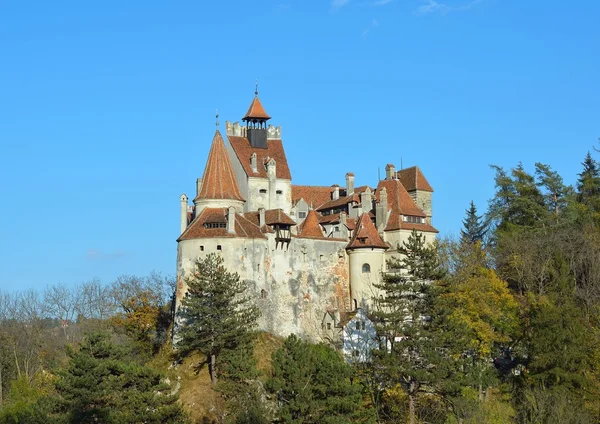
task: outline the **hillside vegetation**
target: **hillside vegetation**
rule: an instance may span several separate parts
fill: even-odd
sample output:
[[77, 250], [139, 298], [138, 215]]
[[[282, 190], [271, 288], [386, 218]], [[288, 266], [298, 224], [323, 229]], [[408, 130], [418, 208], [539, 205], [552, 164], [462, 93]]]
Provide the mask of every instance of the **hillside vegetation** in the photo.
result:
[[191, 293], [183, 302], [185, 313], [176, 350], [171, 344], [173, 280], [155, 274], [145, 277], [123, 276], [107, 286], [93, 280], [71, 288], [60, 285], [49, 286], [42, 292], [0, 292], [0, 424], [17, 423], [345, 423], [520, 423], [598, 423], [600, 415], [600, 168], [590, 153], [584, 159], [575, 186], [569, 186], [548, 165], [536, 163], [530, 172], [521, 163], [508, 170], [495, 166], [495, 191], [486, 211], [479, 213], [475, 204], [465, 205], [466, 213], [459, 239], [442, 239], [428, 246], [416, 231], [399, 250], [403, 256], [389, 267], [406, 271], [385, 274], [379, 287], [384, 294], [369, 315], [379, 337], [370, 344], [374, 351], [344, 359], [334, 345], [313, 344], [294, 335], [281, 339], [255, 330], [258, 311], [234, 272], [226, 269], [217, 255], [208, 255], [187, 280]]

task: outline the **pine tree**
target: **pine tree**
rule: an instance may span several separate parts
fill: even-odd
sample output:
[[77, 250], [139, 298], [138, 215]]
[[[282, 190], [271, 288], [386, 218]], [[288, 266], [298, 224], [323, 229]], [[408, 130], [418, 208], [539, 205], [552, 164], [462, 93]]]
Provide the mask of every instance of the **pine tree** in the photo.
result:
[[466, 212], [466, 217], [463, 221], [463, 229], [461, 229], [461, 239], [466, 242], [471, 243], [478, 242], [482, 242], [484, 237], [487, 232], [488, 227], [486, 223], [482, 221], [482, 216], [477, 214], [477, 210], [475, 204], [471, 200], [469, 209]]
[[407, 241], [398, 250], [402, 257], [400, 261], [391, 261], [387, 268], [399, 270], [384, 275], [383, 282], [377, 286], [384, 294], [376, 301], [374, 314], [377, 332], [382, 341], [380, 349], [374, 352], [374, 369], [378, 369], [383, 373], [384, 385], [391, 388], [400, 384], [408, 395], [410, 424], [416, 422], [415, 400], [418, 394], [426, 391], [435, 392], [435, 388], [446, 368], [439, 344], [440, 340], [431, 331], [430, 323], [432, 319], [434, 303], [437, 293], [436, 281], [442, 277], [436, 250], [433, 246], [427, 245], [422, 235], [413, 230]]
[[203, 260], [197, 261], [195, 269], [186, 279], [188, 291], [182, 303], [181, 316], [183, 324], [178, 333], [179, 339], [177, 347], [182, 355], [187, 355], [195, 352], [204, 355], [208, 364], [212, 383], [216, 384], [219, 373], [219, 362], [221, 353], [226, 350], [233, 350], [250, 341], [254, 329], [259, 315], [259, 310], [246, 293], [247, 287], [240, 279], [238, 274], [229, 272], [225, 267], [223, 258], [216, 254], [210, 254]]
[[577, 175], [579, 175], [577, 186], [578, 199], [580, 202], [592, 207], [596, 206], [600, 199], [600, 170], [596, 161], [591, 156], [590, 152], [588, 152], [582, 164], [583, 166], [583, 171]]
[[[353, 370], [343, 359], [338, 352], [325, 345], [313, 345], [298, 339], [294, 334], [286, 339], [283, 346], [273, 354], [273, 364], [272, 375], [267, 384], [268, 389], [275, 395], [279, 405], [277, 422], [290, 423], [310, 423], [343, 424], [356, 421], [360, 412], [361, 402], [361, 386], [352, 383]], [[359, 422], [369, 422], [367, 418]]]
[[70, 353], [70, 362], [62, 377], [55, 385], [59, 398], [57, 416], [69, 423], [123, 423], [127, 422], [162, 423], [187, 423], [186, 418], [176, 396], [170, 394], [170, 387], [162, 382], [162, 375], [144, 365], [139, 365], [125, 348], [114, 345], [107, 334], [92, 334], [83, 341], [78, 351]]

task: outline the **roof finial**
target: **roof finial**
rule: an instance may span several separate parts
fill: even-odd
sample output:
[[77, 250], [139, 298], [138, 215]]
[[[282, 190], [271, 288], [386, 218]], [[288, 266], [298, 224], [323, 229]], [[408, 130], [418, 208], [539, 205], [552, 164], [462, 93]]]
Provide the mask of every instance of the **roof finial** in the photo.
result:
[[258, 94], [258, 80], [256, 80], [255, 83], [255, 95], [257, 98]]
[[218, 130], [219, 124], [219, 119], [218, 121], [219, 117], [218, 108], [216, 110], [216, 126]]

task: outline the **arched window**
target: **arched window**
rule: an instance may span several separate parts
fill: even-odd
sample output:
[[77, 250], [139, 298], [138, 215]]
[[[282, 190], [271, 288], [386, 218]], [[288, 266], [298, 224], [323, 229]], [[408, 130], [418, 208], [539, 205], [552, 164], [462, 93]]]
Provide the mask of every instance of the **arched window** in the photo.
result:
[[365, 262], [362, 266], [362, 273], [370, 273], [371, 271], [370, 264], [366, 263]]

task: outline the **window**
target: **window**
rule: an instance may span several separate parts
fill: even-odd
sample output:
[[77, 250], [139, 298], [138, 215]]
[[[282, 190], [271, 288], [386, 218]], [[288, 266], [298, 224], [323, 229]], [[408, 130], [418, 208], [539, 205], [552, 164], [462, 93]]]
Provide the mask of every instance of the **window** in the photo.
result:
[[227, 227], [227, 223], [223, 222], [208, 222], [204, 224], [205, 229], [206, 228], [212, 229], [217, 228], [225, 228]]
[[276, 194], [279, 195], [283, 194], [282, 193], [282, 190], [276, 190]]
[[265, 189], [261, 189], [260, 188], [259, 193], [264, 194], [268, 193], [267, 192], [267, 190]]
[[302, 219], [306, 217], [306, 212], [300, 211], [298, 213], [298, 218]]
[[339, 232], [340, 231], [339, 226], [335, 226], [334, 230], [335, 232]]
[[356, 329], [356, 330], [360, 330], [361, 326], [361, 325], [360, 321], [356, 321], [355, 325]]
[[217, 251], [222, 251], [222, 246], [221, 245], [217, 245]]
[[267, 298], [267, 294], [266, 290], [262, 289], [261, 290], [260, 295], [261, 299], [265, 299]]
[[359, 351], [355, 349], [356, 350], [353, 350], [352, 356], [356, 358], [360, 357], [359, 356]]
[[363, 321], [361, 322], [362, 330], [366, 330], [366, 323]]
[[365, 262], [362, 266], [362, 273], [370, 273], [371, 271], [370, 264], [366, 263]]
[[331, 330], [331, 323], [327, 323], [327, 330]]
[[202, 244], [200, 247], [200, 251], [203, 252], [204, 251], [204, 247]]
[[403, 221], [411, 223], [421, 223], [419, 224], [425, 223], [425, 219], [421, 217], [413, 216], [405, 216], [407, 215], [403, 216]]

